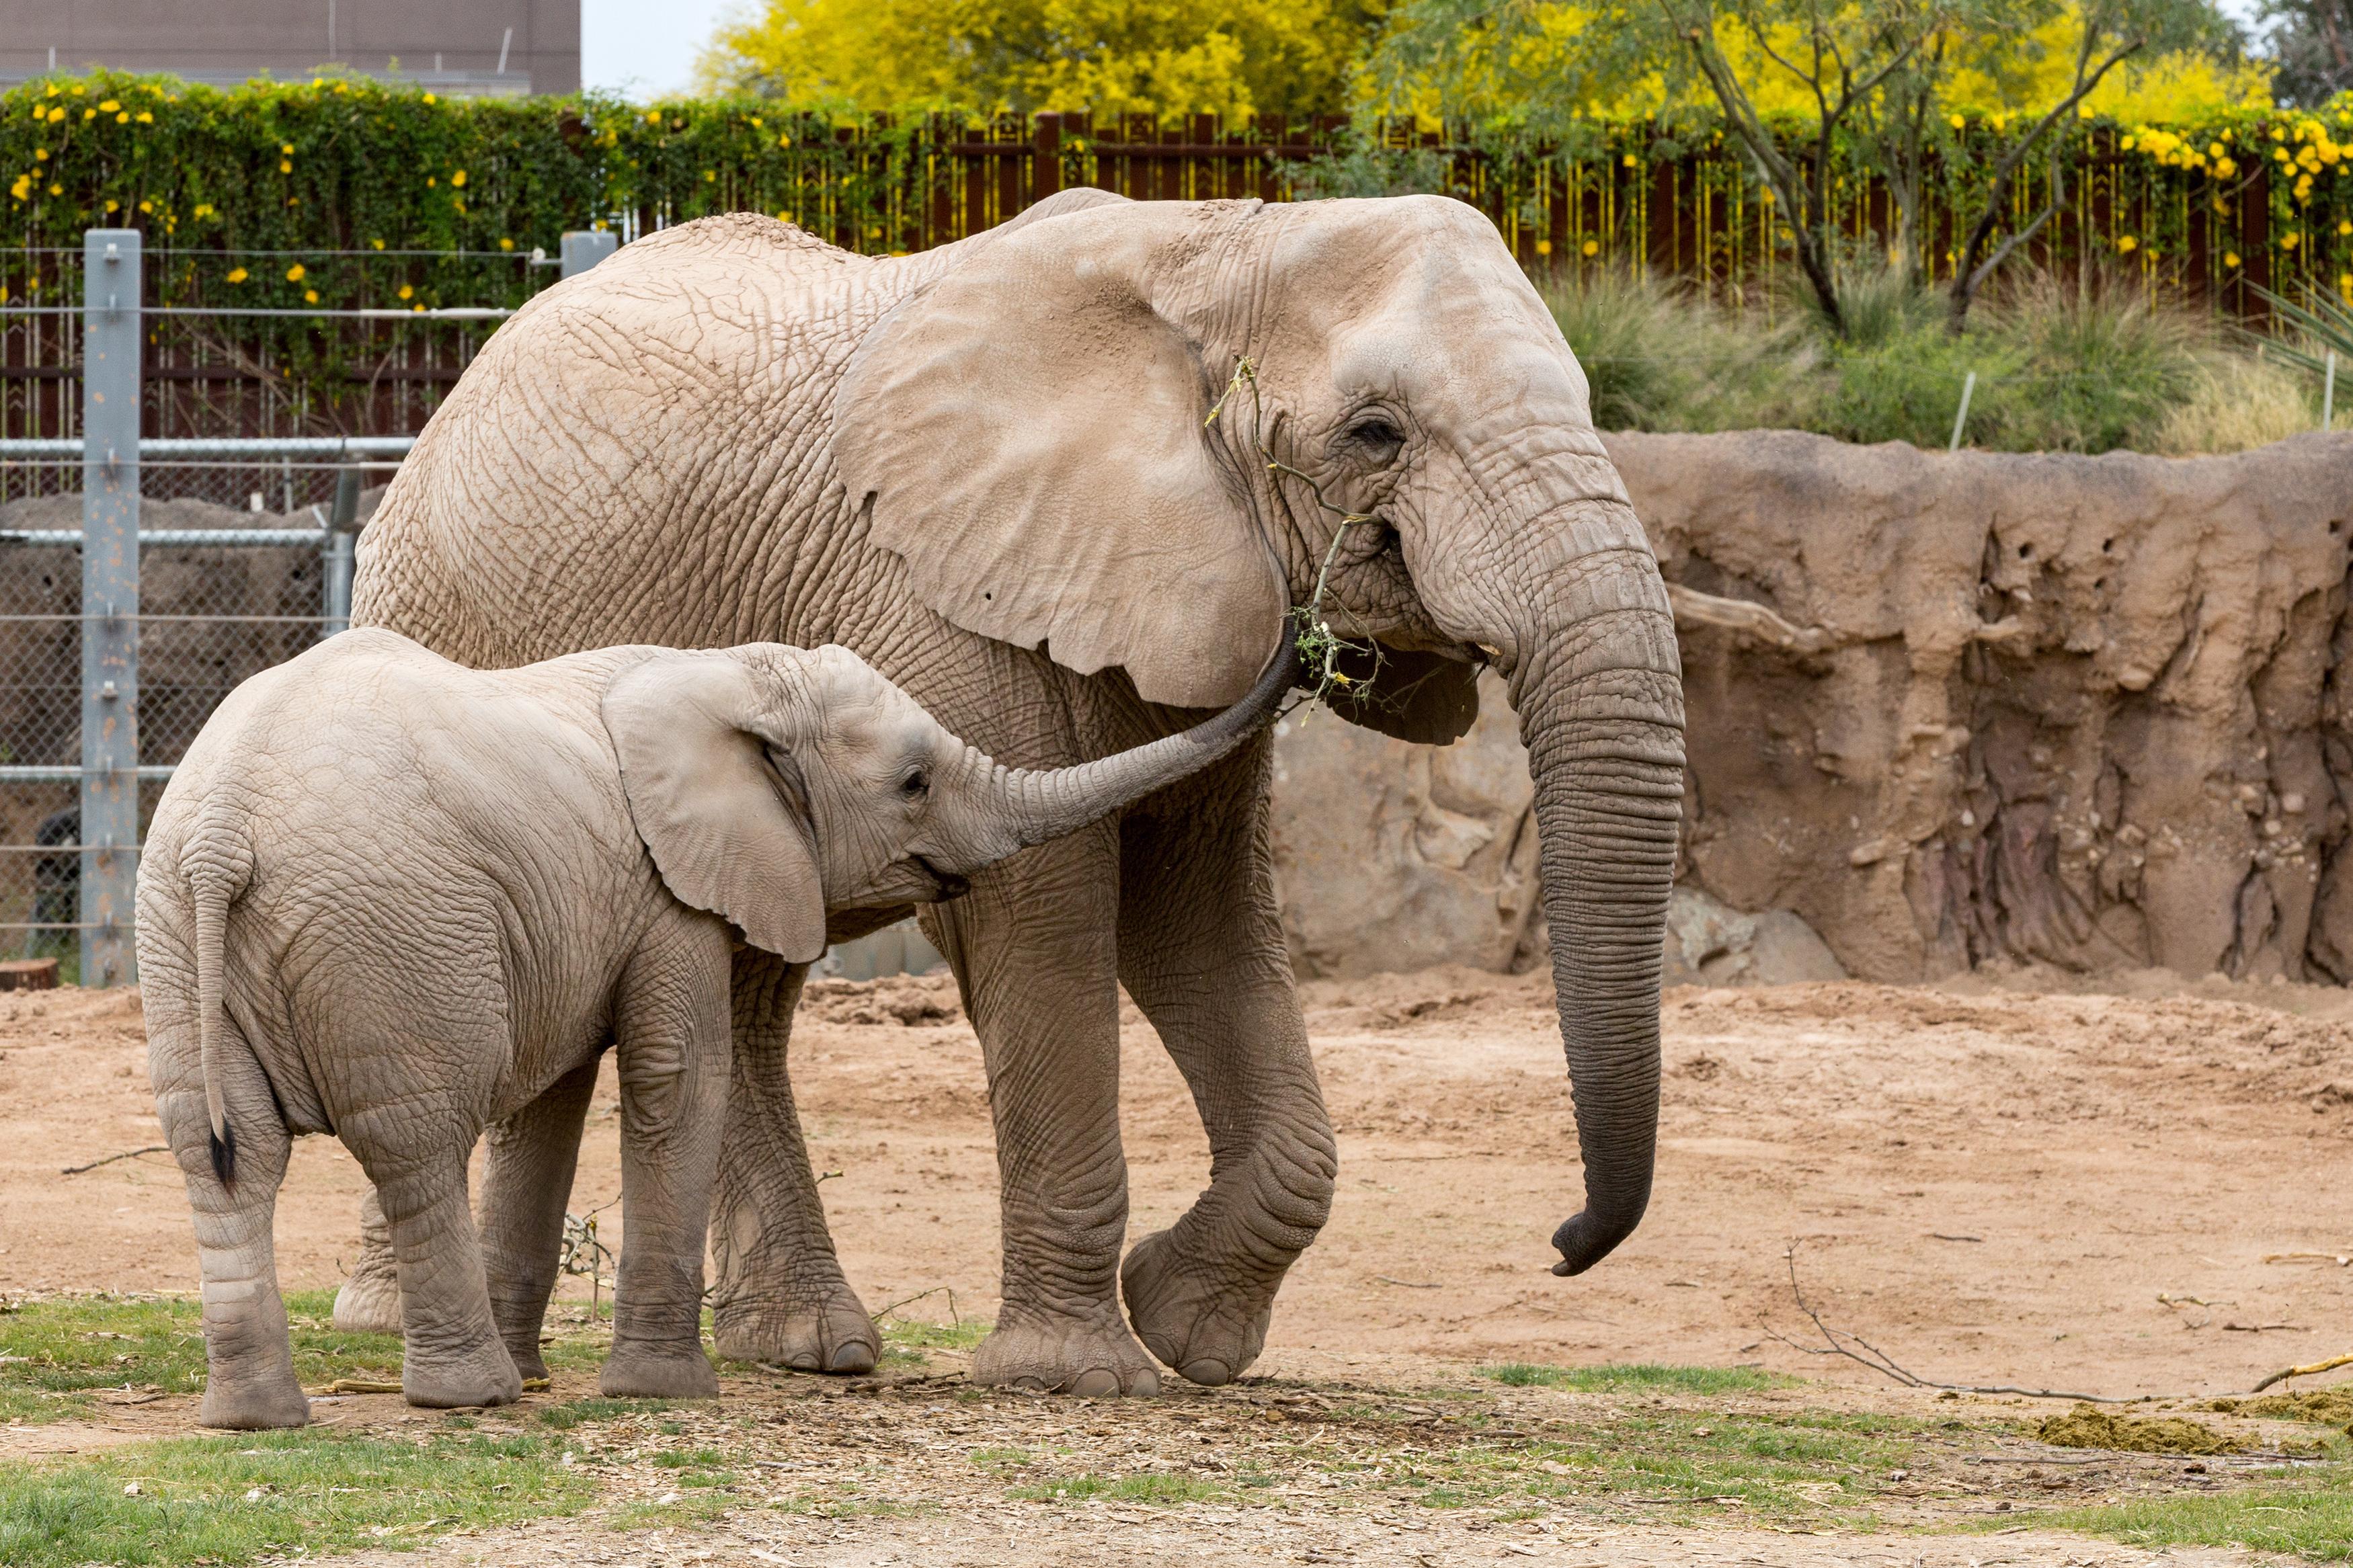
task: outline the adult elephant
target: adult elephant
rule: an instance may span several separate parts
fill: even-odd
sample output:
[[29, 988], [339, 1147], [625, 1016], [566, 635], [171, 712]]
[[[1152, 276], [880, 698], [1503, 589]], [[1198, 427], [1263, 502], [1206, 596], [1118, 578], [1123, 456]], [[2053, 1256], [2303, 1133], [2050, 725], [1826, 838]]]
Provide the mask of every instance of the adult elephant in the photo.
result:
[[[1560, 1275], [1588, 1268], [1634, 1229], [1651, 1193], [1658, 1091], [1657, 973], [1681, 793], [1681, 691], [1672, 617], [1653, 556], [1590, 422], [1586, 381], [1556, 325], [1484, 216], [1451, 200], [1144, 203], [1077, 189], [974, 238], [908, 258], [860, 258], [756, 215], [709, 218], [655, 234], [536, 299], [493, 336], [422, 437], [362, 542], [353, 616], [483, 668], [610, 644], [841, 643], [863, 656], [959, 733], [1009, 764], [1058, 766], [1121, 750], [1244, 694], [1288, 605], [1315, 602], [1339, 634], [1384, 645], [1379, 668], [1342, 703], [1357, 721], [1417, 740], [1449, 740], [1469, 727], [1482, 661], [1505, 675], [1530, 752], [1556, 984], [1587, 1198], [1554, 1237]], [[1197, 1383], [1224, 1383], [1259, 1354], [1280, 1279], [1327, 1217], [1336, 1163], [1278, 920], [1266, 835], [1265, 741], [1115, 820], [1010, 860], [924, 918], [955, 970], [985, 1055], [1002, 1179], [1003, 1309], [975, 1364], [979, 1380], [1088, 1394], [1154, 1391], [1153, 1355]], [[740, 1053], [713, 1222], [722, 1353], [844, 1371], [871, 1364], [877, 1336], [836, 1263], [793, 1110], [782, 1051], [799, 973], [745, 952], [735, 973], [737, 1025], [775, 1047]], [[1189, 1212], [1120, 1260], [1128, 1199], [1116, 1113], [1119, 983], [1124, 982], [1187, 1079], [1212, 1145], [1211, 1183]], [[541, 1211], [571, 1174], [543, 1135], [493, 1142], [485, 1247], [500, 1248], [500, 1207]], [[585, 1083], [545, 1111], [576, 1132]]]

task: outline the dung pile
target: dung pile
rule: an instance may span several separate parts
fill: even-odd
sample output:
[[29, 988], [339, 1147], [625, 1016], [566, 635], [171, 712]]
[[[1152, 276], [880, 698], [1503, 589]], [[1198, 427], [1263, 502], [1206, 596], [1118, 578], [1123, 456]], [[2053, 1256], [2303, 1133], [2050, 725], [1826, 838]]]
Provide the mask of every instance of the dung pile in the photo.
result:
[[2037, 1431], [2042, 1441], [2056, 1446], [2141, 1453], [2202, 1456], [2242, 1451], [2247, 1446], [2240, 1440], [2224, 1436], [2200, 1423], [2179, 1417], [2140, 1418], [2123, 1416], [2087, 1403], [2078, 1403], [2067, 1413], [2045, 1418]]

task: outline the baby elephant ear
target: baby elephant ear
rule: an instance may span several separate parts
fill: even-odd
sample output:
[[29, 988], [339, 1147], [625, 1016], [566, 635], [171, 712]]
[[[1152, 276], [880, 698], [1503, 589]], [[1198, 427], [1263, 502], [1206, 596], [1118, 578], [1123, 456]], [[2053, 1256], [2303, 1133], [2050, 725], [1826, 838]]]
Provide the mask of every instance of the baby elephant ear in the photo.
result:
[[603, 696], [601, 713], [618, 756], [622, 784], [634, 825], [669, 889], [685, 904], [723, 916], [740, 928], [747, 942], [795, 963], [815, 962], [826, 948], [825, 900], [806, 807], [768, 758], [764, 700], [751, 674], [739, 660], [725, 653], [669, 653], [655, 656], [615, 677]]

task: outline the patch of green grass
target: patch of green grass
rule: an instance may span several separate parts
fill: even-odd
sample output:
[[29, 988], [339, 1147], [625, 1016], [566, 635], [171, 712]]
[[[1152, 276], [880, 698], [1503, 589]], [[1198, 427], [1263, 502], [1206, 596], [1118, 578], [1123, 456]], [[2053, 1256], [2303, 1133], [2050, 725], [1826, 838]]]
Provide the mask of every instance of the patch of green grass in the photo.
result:
[[[90, 1413], [90, 1391], [130, 1385], [192, 1394], [204, 1387], [206, 1367], [199, 1303], [190, 1299], [90, 1296], [32, 1301], [0, 1315], [0, 1417], [46, 1422]], [[332, 1328], [332, 1291], [301, 1291], [285, 1297], [296, 1377], [308, 1387], [345, 1377], [397, 1382], [404, 1349], [399, 1335], [342, 1332]], [[553, 1368], [599, 1366], [607, 1348], [604, 1335], [557, 1335], [543, 1351]]]
[[984, 1447], [972, 1450], [968, 1458], [974, 1464], [1000, 1470], [1023, 1468], [1034, 1463], [1034, 1456], [1023, 1449], [1002, 1447]]
[[224, 1435], [153, 1442], [65, 1463], [0, 1469], [0, 1561], [16, 1568], [66, 1568], [77, 1564], [238, 1563], [299, 1545], [319, 1552], [414, 1541], [429, 1529], [485, 1526], [575, 1511], [593, 1496], [594, 1482], [553, 1462], [546, 1442], [534, 1436], [436, 1434], [420, 1442], [342, 1435], [316, 1427], [303, 1432]]
[[1477, 1368], [1478, 1374], [1512, 1386], [1563, 1387], [1589, 1392], [1669, 1391], [1703, 1395], [1756, 1392], [1789, 1385], [1792, 1380], [1755, 1368], [1683, 1366], [1656, 1363], [1614, 1363], [1580, 1367], [1565, 1367], [1535, 1363], [1505, 1363]]
[[1214, 1500], [1225, 1495], [1225, 1488], [1205, 1479], [1185, 1474], [1157, 1473], [1112, 1479], [1090, 1474], [1051, 1479], [1012, 1489], [1008, 1495], [1021, 1500], [1070, 1501], [1101, 1500], [1170, 1506]]
[[2353, 1560], [2353, 1464], [2303, 1470], [2285, 1481], [2222, 1493], [2148, 1500], [2004, 1517], [2004, 1523], [2028, 1523], [2073, 1530], [2151, 1549], [2180, 1545], [2237, 1545], [2317, 1561]]
[[890, 1371], [916, 1371], [928, 1367], [932, 1351], [968, 1352], [976, 1347], [993, 1327], [987, 1321], [971, 1319], [943, 1324], [890, 1317], [879, 1323], [883, 1342], [877, 1369]]
[[540, 1423], [560, 1430], [569, 1430], [587, 1423], [667, 1411], [675, 1407], [676, 1402], [660, 1399], [619, 1399], [591, 1396], [541, 1409], [535, 1415]]

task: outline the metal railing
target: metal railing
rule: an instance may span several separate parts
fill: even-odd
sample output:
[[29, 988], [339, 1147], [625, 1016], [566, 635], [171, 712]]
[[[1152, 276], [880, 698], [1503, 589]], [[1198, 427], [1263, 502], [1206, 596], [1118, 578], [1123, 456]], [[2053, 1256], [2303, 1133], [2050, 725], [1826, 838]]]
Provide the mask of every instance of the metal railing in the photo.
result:
[[[32, 897], [26, 921], [0, 920], [0, 931], [76, 933], [82, 984], [130, 984], [136, 977], [132, 935], [141, 827], [141, 784], [169, 779], [172, 766], [141, 763], [140, 653], [142, 625], [153, 622], [315, 624], [322, 637], [347, 626], [363, 472], [397, 468], [416, 437], [141, 438], [142, 318], [166, 312], [142, 304], [141, 233], [130, 229], [96, 229], [85, 233], [81, 438], [0, 439], [0, 464], [80, 463], [80, 528], [0, 530], [0, 550], [76, 550], [80, 559], [79, 609], [0, 615], [20, 627], [78, 622], [79, 650], [79, 764], [0, 763], [0, 786], [78, 785], [75, 810], [49, 813], [32, 844], [0, 845], [0, 865], [32, 856]], [[141, 616], [141, 552], [165, 548], [209, 550], [316, 550], [320, 584], [317, 615]], [[319, 526], [141, 530], [142, 467], [251, 467], [275, 460], [285, 473], [289, 513], [293, 512], [292, 463], [335, 472], [332, 504], [309, 508]], [[615, 235], [584, 231], [564, 236], [561, 275], [584, 271], [614, 251]], [[199, 690], [202, 712], [180, 714], [186, 739], [224, 690], [216, 685]], [[509, 312], [459, 308], [422, 313], [425, 319], [475, 320]], [[0, 750], [14, 752], [16, 738], [0, 735]], [[361, 312], [410, 318], [414, 312]]]

